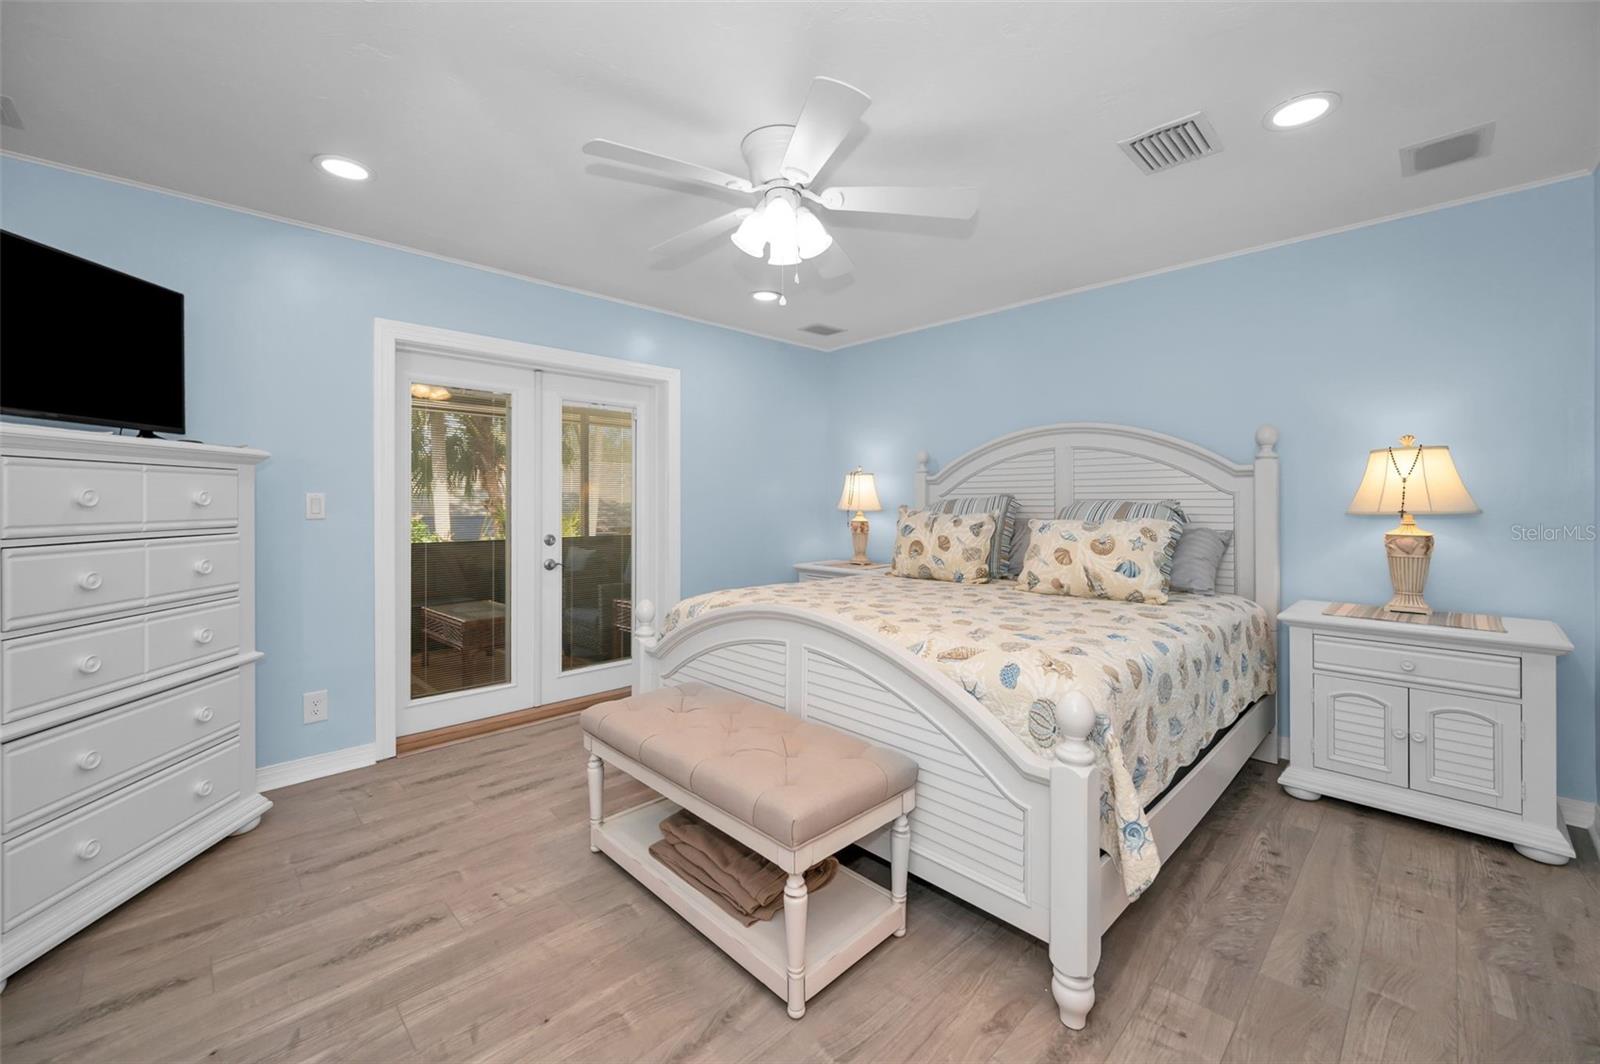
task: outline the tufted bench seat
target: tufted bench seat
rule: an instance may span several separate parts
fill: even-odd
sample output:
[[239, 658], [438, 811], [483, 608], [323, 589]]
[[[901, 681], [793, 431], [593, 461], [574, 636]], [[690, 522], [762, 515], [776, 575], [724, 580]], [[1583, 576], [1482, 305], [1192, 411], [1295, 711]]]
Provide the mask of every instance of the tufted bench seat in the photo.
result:
[[[790, 1016], [800, 1018], [806, 1000], [884, 937], [904, 935], [909, 829], [917, 767], [910, 758], [825, 726], [804, 721], [780, 709], [707, 685], [690, 683], [590, 707], [580, 717], [589, 759], [591, 850], [609, 854], [788, 1001]], [[780, 959], [762, 947], [771, 925], [740, 928], [660, 864], [639, 855], [640, 845], [649, 846], [651, 830], [681, 806], [776, 864], [788, 874], [784, 895], [784, 939]], [[806, 957], [807, 891], [802, 873], [815, 863], [891, 823], [891, 893], [844, 869], [818, 898], [827, 900], [828, 917], [850, 925], [830, 928], [825, 938], [835, 945], [827, 957]], [[603, 773], [606, 764], [615, 765], [666, 797], [608, 820], [602, 807]]]

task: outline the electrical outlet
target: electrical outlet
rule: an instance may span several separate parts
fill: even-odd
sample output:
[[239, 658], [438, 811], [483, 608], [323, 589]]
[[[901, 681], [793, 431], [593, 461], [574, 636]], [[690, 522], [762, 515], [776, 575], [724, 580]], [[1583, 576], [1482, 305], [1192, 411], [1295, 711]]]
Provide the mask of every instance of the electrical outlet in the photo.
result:
[[328, 721], [328, 694], [326, 690], [312, 692], [303, 694], [303, 715], [305, 724]]
[[324, 493], [307, 493], [305, 497], [305, 520], [326, 520], [326, 499]]

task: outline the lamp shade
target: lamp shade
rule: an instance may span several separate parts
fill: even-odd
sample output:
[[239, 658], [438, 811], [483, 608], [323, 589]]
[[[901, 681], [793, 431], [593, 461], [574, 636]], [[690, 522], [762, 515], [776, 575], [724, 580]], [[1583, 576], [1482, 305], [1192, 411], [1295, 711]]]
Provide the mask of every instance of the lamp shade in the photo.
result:
[[1391, 514], [1403, 512], [1415, 515], [1479, 513], [1480, 509], [1464, 485], [1447, 446], [1417, 446], [1413, 437], [1407, 436], [1399, 447], [1376, 449], [1370, 452], [1364, 475], [1347, 510], [1349, 514], [1368, 515]]
[[864, 472], [860, 467], [846, 474], [843, 490], [837, 508], [846, 511], [878, 511], [882, 509], [877, 491], [874, 474]]

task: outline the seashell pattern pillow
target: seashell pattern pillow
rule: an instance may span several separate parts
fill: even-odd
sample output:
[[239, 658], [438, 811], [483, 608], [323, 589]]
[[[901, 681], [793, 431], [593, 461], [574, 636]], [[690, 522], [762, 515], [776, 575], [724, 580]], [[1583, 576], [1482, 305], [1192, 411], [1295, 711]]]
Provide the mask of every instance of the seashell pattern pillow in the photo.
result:
[[1130, 520], [1031, 520], [1029, 542], [1019, 583], [1023, 590], [1045, 594], [1056, 594], [1164, 605], [1168, 600], [1171, 560], [1184, 526], [1180, 522], [1150, 518]]
[[986, 583], [990, 578], [990, 554], [997, 523], [991, 514], [948, 514], [925, 510], [915, 510], [902, 506], [898, 515], [895, 545], [889, 572], [892, 576], [963, 583]]

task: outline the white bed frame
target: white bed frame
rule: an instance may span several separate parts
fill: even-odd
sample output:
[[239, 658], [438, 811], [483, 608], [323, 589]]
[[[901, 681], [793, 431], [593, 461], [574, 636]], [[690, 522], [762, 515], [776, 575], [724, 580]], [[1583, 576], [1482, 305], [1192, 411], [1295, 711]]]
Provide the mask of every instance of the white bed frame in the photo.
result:
[[[654, 629], [655, 607], [641, 600], [634, 616], [640, 692], [690, 680], [715, 684], [908, 754], [920, 763], [917, 810], [912, 815], [910, 873], [1049, 943], [1051, 986], [1064, 1025], [1080, 1030], [1092, 1006], [1101, 935], [1129, 905], [1118, 869], [1100, 850], [1100, 774], [1089, 739], [1096, 707], [1080, 693], [1057, 707], [1062, 737], [1049, 758], [1030, 750], [954, 681], [911, 654], [850, 626], [783, 606], [755, 605], [712, 610], [662, 638]], [[1195, 524], [1234, 532], [1218, 588], [1254, 599], [1276, 627], [1279, 593], [1277, 436], [1271, 425], [1257, 430], [1254, 464], [1240, 465], [1190, 443], [1146, 430], [1108, 424], [1067, 423], [1016, 432], [980, 446], [931, 474], [926, 453], [919, 455], [914, 492], [919, 507], [955, 495], [1013, 494], [1028, 518], [1048, 517], [1075, 498], [1179, 499]], [[1272, 695], [1258, 701], [1148, 813], [1160, 852], [1170, 857], [1251, 756], [1277, 762], [1276, 701]], [[884, 831], [862, 843], [887, 857], [891, 842]]]

